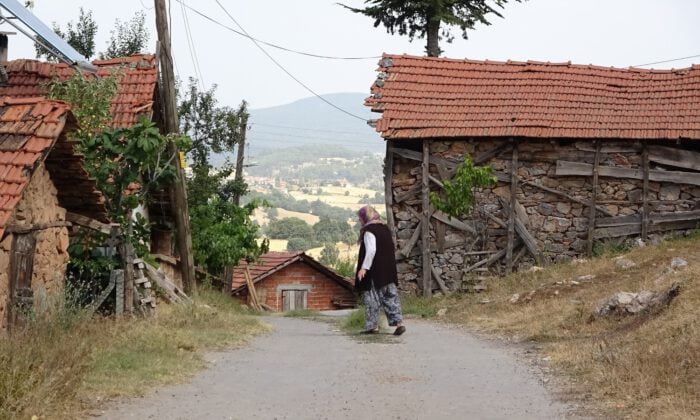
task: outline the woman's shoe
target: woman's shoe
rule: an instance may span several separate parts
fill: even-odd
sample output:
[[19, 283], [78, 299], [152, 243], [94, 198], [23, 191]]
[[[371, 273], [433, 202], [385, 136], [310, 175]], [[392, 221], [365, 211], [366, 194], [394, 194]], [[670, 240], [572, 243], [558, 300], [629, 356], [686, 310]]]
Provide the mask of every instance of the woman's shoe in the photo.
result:
[[377, 328], [373, 329], [367, 330], [363, 330], [360, 334], [375, 334], [379, 332], [379, 329]]
[[402, 326], [397, 327], [395, 331], [394, 330], [394, 335], [399, 336], [406, 332], [406, 327], [402, 325]]

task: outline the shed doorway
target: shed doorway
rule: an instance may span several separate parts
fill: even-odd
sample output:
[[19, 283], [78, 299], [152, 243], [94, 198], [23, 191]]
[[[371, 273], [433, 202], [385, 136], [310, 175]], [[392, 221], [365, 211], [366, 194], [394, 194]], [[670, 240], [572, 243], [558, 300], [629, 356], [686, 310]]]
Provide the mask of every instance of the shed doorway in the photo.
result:
[[307, 308], [307, 290], [282, 290], [283, 311], [287, 311], [305, 309]]
[[36, 237], [31, 233], [26, 234], [15, 234], [12, 243], [10, 257], [9, 295], [10, 299], [9, 312], [9, 327], [18, 326], [23, 326], [26, 322], [25, 317], [32, 308], [33, 304], [33, 293], [31, 282], [33, 271], [33, 261], [36, 245]]

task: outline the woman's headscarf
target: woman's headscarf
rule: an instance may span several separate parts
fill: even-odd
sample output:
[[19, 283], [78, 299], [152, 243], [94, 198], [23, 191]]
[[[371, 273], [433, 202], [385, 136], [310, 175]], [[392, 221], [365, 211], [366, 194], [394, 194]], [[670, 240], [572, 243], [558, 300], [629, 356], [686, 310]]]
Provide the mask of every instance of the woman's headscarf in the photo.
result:
[[367, 226], [371, 224], [381, 223], [381, 217], [377, 210], [370, 205], [366, 205], [358, 210], [357, 214], [359, 219], [362, 224], [362, 227], [359, 234], [358, 243], [362, 241], [363, 236]]

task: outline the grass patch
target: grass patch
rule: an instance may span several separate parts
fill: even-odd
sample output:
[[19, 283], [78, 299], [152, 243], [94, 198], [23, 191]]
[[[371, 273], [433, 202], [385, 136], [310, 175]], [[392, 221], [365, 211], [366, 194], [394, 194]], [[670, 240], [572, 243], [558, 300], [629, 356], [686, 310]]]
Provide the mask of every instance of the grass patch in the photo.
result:
[[365, 323], [364, 314], [364, 309], [365, 308], [361, 307], [351, 312], [346, 318], [344, 318], [341, 325], [344, 330], [349, 333], [357, 333], [361, 332], [364, 328], [364, 321]]
[[[604, 255], [581, 264], [558, 264], [537, 272], [517, 273], [505, 278], [491, 280], [488, 293], [444, 299], [440, 305], [448, 308], [446, 320], [467, 325], [481, 331], [507, 336], [517, 340], [536, 342], [555, 370], [572, 378], [572, 396], [585, 400], [585, 406], [596, 405], [609, 417], [696, 419], [700, 414], [700, 297], [700, 239], [693, 237], [632, 250], [624, 256], [636, 263], [635, 267], [625, 270], [617, 266], [613, 257], [620, 250], [606, 250]], [[666, 310], [655, 316], [645, 315], [598, 320], [592, 316], [599, 301], [618, 291], [638, 292], [644, 290], [660, 291], [669, 287], [674, 282], [681, 282], [681, 293]], [[689, 263], [689, 267], [674, 271], [669, 268], [673, 257], [684, 257]], [[534, 292], [531, 301], [514, 304], [508, 301], [514, 295], [527, 296]], [[493, 303], [478, 304], [485, 297]]]
[[441, 300], [442, 299], [427, 299], [422, 297], [412, 296], [401, 296], [401, 306], [403, 315], [415, 316], [423, 318], [432, 318], [436, 316]]
[[315, 317], [320, 315], [318, 311], [307, 309], [296, 309], [294, 310], [285, 312], [283, 316], [285, 317], [302, 318]]
[[50, 317], [34, 320], [29, 327], [9, 337], [0, 337], [0, 418], [27, 418], [33, 415], [55, 418], [74, 418], [79, 410], [92, 406], [109, 397], [143, 395], [151, 386], [182, 381], [204, 366], [200, 351], [239, 345], [266, 328], [258, 318], [249, 316], [230, 298], [213, 290], [201, 289], [194, 305], [160, 305], [156, 316], [145, 319], [128, 319], [114, 320], [88, 316], [85, 312], [64, 310]]

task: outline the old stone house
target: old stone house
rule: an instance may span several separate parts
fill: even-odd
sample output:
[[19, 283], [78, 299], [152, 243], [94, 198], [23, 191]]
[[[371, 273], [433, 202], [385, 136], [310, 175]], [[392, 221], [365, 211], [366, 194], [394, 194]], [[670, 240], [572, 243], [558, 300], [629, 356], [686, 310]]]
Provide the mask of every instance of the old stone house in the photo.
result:
[[74, 144], [68, 135], [77, 124], [66, 103], [40, 98], [6, 98], [0, 98], [0, 330], [15, 321], [23, 307], [45, 305], [48, 298], [62, 290], [68, 258], [68, 225], [65, 213], [71, 212], [106, 222], [106, 211], [103, 204], [104, 199], [82, 167], [82, 157], [74, 151]]
[[[677, 70], [623, 69], [565, 63], [474, 61], [386, 54], [379, 62], [379, 75], [365, 104], [381, 114], [375, 128], [386, 141], [385, 179], [388, 222], [394, 234], [402, 288], [406, 293], [478, 289], [484, 276], [592, 253], [598, 244], [697, 228], [700, 218], [700, 108], [700, 66]], [[443, 181], [452, 177], [467, 154], [478, 164], [491, 166], [499, 182], [492, 188], [479, 189], [472, 213], [453, 219], [431, 207], [429, 193], [442, 193]]]
[[[105, 77], [114, 74], [117, 78], [117, 93], [111, 104], [111, 126], [117, 128], [131, 127], [143, 116], [153, 121], [160, 127], [164, 125], [158, 90], [158, 64], [154, 55], [144, 54], [106, 60], [97, 60], [93, 62], [97, 70], [95, 75], [85, 73], [85, 77]], [[7, 96], [16, 98], [42, 96], [46, 94], [47, 85], [54, 80], [67, 80], [75, 75], [75, 70], [66, 64], [45, 62], [34, 60], [20, 59], [4, 63], [9, 77], [7, 83], [0, 85], [0, 96]], [[173, 242], [174, 216], [169, 191], [159, 191], [153, 194], [153, 199], [145, 209], [138, 209], [155, 224], [152, 228], [151, 250], [167, 275], [182, 288], [182, 278], [178, 259], [174, 257], [175, 249]]]
[[242, 261], [233, 269], [232, 296], [244, 303], [248, 301], [248, 289], [245, 276], [247, 270], [255, 287], [260, 302], [264, 303], [274, 311], [286, 311], [298, 309], [329, 310], [352, 306], [355, 300], [352, 282], [302, 252], [270, 252], [263, 255], [257, 262], [249, 263]]

